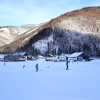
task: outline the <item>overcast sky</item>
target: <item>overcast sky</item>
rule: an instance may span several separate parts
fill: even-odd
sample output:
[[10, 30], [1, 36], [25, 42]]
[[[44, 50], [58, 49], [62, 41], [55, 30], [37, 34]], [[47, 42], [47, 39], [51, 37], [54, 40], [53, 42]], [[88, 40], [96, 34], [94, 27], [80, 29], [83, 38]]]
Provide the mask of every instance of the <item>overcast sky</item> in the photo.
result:
[[89, 6], [100, 6], [100, 0], [0, 0], [0, 26], [5, 25], [17, 25], [21, 26], [19, 25], [30, 24], [37, 24], [45, 22], [50, 20], [51, 19], [56, 17], [64, 13], [74, 10]]

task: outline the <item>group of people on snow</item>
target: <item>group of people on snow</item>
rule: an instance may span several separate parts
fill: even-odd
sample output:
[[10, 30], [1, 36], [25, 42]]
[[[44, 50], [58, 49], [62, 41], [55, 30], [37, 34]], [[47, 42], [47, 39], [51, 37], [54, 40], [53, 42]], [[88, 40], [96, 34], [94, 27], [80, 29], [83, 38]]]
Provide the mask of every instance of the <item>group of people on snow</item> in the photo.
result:
[[[69, 60], [68, 62], [68, 57], [66, 57], [66, 70], [68, 70], [69, 65], [68, 67]], [[37, 62], [35, 66], [36, 72], [37, 72], [39, 67]], [[25, 65], [23, 65], [23, 70], [25, 67]]]

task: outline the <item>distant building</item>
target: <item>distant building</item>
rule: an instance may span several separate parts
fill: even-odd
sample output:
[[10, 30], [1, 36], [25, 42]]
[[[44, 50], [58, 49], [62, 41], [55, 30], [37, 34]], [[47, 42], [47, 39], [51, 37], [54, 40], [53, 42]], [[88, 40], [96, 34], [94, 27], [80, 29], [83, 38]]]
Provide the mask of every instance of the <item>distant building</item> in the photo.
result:
[[51, 54], [49, 54], [47, 55], [45, 60], [48, 61], [53, 61], [53, 57], [55, 57]]
[[61, 54], [59, 57], [59, 61], [65, 61], [66, 59], [66, 55], [65, 54]]
[[30, 60], [34, 60], [36, 59], [32, 56], [34, 55], [29, 55], [25, 52], [17, 52], [13, 54], [7, 54], [4, 56], [4, 60], [7, 61], [25, 61]]
[[43, 59], [45, 58], [41, 55], [39, 55], [38, 54], [37, 59]]
[[76, 52], [68, 56], [68, 60], [71, 61], [79, 61], [83, 60], [83, 59], [85, 55], [85, 53], [81, 52]]
[[52, 61], [57, 62], [59, 61], [59, 55], [58, 57], [57, 55], [53, 57]]
[[66, 61], [66, 57], [70, 56], [68, 55], [70, 54], [61, 54], [59, 57], [59, 61]]

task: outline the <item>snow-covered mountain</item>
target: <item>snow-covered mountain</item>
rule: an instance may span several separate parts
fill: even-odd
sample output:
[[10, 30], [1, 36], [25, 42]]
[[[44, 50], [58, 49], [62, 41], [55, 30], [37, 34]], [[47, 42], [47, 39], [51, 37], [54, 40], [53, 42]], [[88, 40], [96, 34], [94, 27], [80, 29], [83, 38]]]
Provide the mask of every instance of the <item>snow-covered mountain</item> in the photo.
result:
[[51, 53], [55, 51], [58, 52], [65, 52], [72, 51], [70, 52], [79, 51], [89, 51], [94, 52], [95, 50], [100, 48], [100, 12], [100, 8], [99, 6], [97, 7], [88, 7], [78, 10], [77, 10], [70, 12], [64, 14], [53, 19], [46, 23], [42, 24], [37, 27], [36, 27], [29, 31], [25, 32], [27, 34], [23, 34], [19, 36], [21, 37], [19, 38], [10, 44], [5, 46], [1, 48], [0, 49], [1, 51], [5, 51], [6, 48], [10, 48], [11, 50], [9, 51], [24, 50], [28, 52], [33, 50], [35, 53], [38, 52], [45, 54], [46, 53]]
[[19, 36], [32, 29], [36, 27], [35, 25], [25, 25], [21, 26], [17, 27], [19, 26], [1, 26], [0, 29], [0, 46], [2, 46], [6, 44], [8, 44], [12, 42], [17, 39], [18, 39]]

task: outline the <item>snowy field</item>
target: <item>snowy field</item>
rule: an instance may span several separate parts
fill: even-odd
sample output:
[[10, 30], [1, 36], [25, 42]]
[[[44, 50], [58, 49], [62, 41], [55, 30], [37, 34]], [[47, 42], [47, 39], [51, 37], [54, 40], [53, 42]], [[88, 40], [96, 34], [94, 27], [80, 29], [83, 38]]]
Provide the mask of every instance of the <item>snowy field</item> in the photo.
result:
[[[4, 63], [2, 62], [0, 62], [0, 100], [100, 100], [100, 59], [96, 59], [89, 62], [70, 62], [69, 65], [69, 70], [65, 70], [66, 66], [65, 62], [46, 62], [46, 61], [42, 59], [40, 60], [33, 61], [19, 62], [6, 62], [4, 67]], [[38, 61], [39, 66], [39, 70], [37, 73], [35, 70], [35, 66]], [[25, 67], [23, 70], [23, 65], [25, 65]]]

